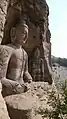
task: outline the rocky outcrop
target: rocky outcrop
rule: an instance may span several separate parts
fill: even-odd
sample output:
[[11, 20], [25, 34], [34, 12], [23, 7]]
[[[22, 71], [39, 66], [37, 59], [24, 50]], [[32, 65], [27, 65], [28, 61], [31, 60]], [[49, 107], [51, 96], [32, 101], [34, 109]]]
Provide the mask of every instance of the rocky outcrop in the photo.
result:
[[[4, 26], [6, 18], [7, 8], [8, 4], [8, 0], [0, 0], [0, 43], [3, 37]], [[2, 89], [1, 82], [0, 83], [0, 119], [9, 119], [8, 113], [7, 110], [6, 105], [1, 93]]]
[[55, 116], [56, 112], [58, 95], [56, 88], [54, 84], [52, 86], [47, 83], [43, 82], [34, 82], [30, 85], [28, 85], [30, 90], [29, 89], [26, 93], [22, 94], [14, 95], [6, 97], [5, 99], [7, 106], [9, 114], [11, 118], [12, 119], [17, 119], [21, 117], [23, 119], [24, 115], [25, 117], [25, 119], [41, 119], [46, 118], [44, 119], [49, 119], [51, 115], [52, 119], [53, 119], [53, 116]]
[[3, 98], [1, 93], [2, 89], [1, 82], [0, 84], [0, 119], [10, 119], [8, 115], [8, 114], [5, 102]]
[[8, 0], [0, 0], [0, 43], [3, 37], [4, 26], [6, 18], [7, 8], [8, 4]]
[[[0, 44], [6, 44], [11, 42], [10, 35], [10, 31], [11, 29], [16, 23], [20, 18], [21, 15], [23, 21], [25, 21], [29, 28], [29, 32], [28, 41], [25, 45], [23, 44], [24, 49], [26, 50], [29, 56], [29, 71], [33, 77], [33, 80], [38, 81], [46, 81], [52, 84], [51, 69], [50, 65], [51, 63], [51, 47], [50, 38], [51, 36], [48, 23], [49, 8], [46, 2], [46, 0], [9, 0], [0, 0], [0, 36], [0, 40], [2, 40], [2, 43]], [[34, 114], [33, 118], [36, 119], [40, 118], [41, 119], [44, 114], [44, 111], [45, 113], [47, 109], [50, 114], [51, 114], [50, 110], [52, 110], [52, 113], [55, 107], [53, 108], [54, 100], [55, 99], [51, 97], [53, 96], [51, 95], [56, 94], [56, 89], [54, 93], [54, 90], [53, 85], [49, 85], [48, 83], [42, 82], [37, 82], [32, 84], [31, 87], [31, 94], [28, 92], [24, 94], [26, 101], [26, 97], [30, 97], [31, 95], [31, 99], [30, 104], [31, 102], [33, 107], [30, 107], [30, 110], [26, 107], [25, 115], [24, 115], [26, 119], [28, 117], [26, 116], [27, 112], [30, 116], [28, 118], [32, 119], [31, 115], [32, 111], [33, 108], [33, 114]], [[24, 96], [18, 95], [17, 94], [17, 99], [16, 96], [14, 96], [6, 97], [5, 101], [8, 106], [7, 106], [9, 114], [11, 116], [10, 114], [13, 114], [13, 110], [14, 111], [17, 111], [19, 114], [21, 110], [21, 112], [20, 116], [21, 114], [23, 117], [22, 112], [24, 112], [23, 104], [21, 105], [21, 99], [23, 103], [23, 97]], [[13, 100], [11, 103], [11, 97], [13, 97], [12, 100]], [[46, 112], [44, 118], [46, 117], [47, 119]], [[20, 105], [22, 107], [20, 111]], [[14, 100], [16, 101], [16, 105], [15, 104]], [[19, 103], [19, 108], [17, 107]], [[15, 109], [14, 105], [15, 106], [16, 106], [16, 110]], [[5, 17], [6, 17], [6, 21], [5, 22]], [[4, 30], [4, 34], [3, 36], [3, 32]], [[15, 117], [11, 117], [13, 118], [15, 119]], [[5, 119], [6, 119], [6, 117], [5, 115]], [[25, 101], [24, 104], [26, 103]], [[7, 110], [6, 113], [7, 115]], [[3, 41], [2, 39], [3, 37]], [[5, 26], [4, 24], [5, 23]], [[18, 97], [19, 96], [19, 99]], [[29, 103], [29, 100], [28, 101]], [[25, 108], [25, 105], [24, 106]], [[11, 113], [10, 112], [11, 110]], [[8, 119], [8, 116], [7, 118]]]
[[[23, 94], [19, 95], [15, 95], [9, 96], [5, 98], [7, 106], [7, 107], [9, 114], [10, 118], [13, 119], [20, 119], [18, 118], [25, 119], [32, 119], [32, 114], [33, 116], [32, 111], [32, 103], [31, 96], [26, 95], [28, 96], [27, 97]], [[20, 102], [20, 103], [19, 104], [19, 102]]]
[[[38, 75], [39, 74], [41, 78], [40, 77], [40, 81], [42, 79], [44, 81], [45, 81], [45, 77], [46, 77], [48, 82], [48, 78], [52, 84], [51, 73], [51, 45], [50, 40], [51, 34], [49, 28], [48, 18], [49, 14], [49, 8], [46, 2], [46, 0], [35, 0], [37, 1], [30, 0], [24, 1], [26, 0], [18, 0], [12, 1], [14, 0], [9, 0], [9, 4], [7, 10], [6, 22], [5, 23], [4, 34], [2, 42], [2, 44], [6, 44], [11, 42], [10, 35], [10, 31], [13, 26], [15, 26], [15, 25], [20, 18], [21, 16], [22, 18], [22, 20], [28, 25], [29, 29], [29, 33], [28, 40], [26, 44], [23, 44], [24, 49], [26, 50], [29, 56], [29, 71], [31, 74], [33, 78], [33, 80], [39, 81], [37, 80], [39, 80], [39, 76]], [[35, 80], [34, 77], [36, 77], [32, 75], [34, 71], [35, 68], [36, 70], [36, 60], [38, 55], [37, 48], [38, 47], [40, 51], [39, 51], [40, 53], [38, 64], [37, 64], [40, 69], [40, 72], [38, 71], [35, 71], [35, 74], [37, 78]], [[33, 65], [35, 66], [33, 69]], [[37, 56], [35, 55], [36, 53], [37, 55]], [[31, 60], [34, 59], [33, 61]], [[38, 72], [38, 74], [37, 73]]]

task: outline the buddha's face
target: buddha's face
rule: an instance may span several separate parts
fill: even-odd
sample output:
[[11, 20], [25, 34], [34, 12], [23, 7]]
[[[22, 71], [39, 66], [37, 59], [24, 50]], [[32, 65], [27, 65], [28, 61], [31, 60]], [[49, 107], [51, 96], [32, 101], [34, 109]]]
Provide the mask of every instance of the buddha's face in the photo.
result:
[[26, 43], [28, 38], [28, 28], [24, 25], [21, 24], [17, 25], [14, 29], [14, 39], [13, 37], [14, 43], [22, 44], [21, 45]]

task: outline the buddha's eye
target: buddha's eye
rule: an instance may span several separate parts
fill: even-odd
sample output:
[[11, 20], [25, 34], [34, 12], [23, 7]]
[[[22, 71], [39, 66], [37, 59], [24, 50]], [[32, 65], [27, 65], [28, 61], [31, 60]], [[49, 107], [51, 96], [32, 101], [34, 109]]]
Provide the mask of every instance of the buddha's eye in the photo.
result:
[[22, 33], [22, 34], [26, 34], [26, 31], [25, 31], [23, 32]]

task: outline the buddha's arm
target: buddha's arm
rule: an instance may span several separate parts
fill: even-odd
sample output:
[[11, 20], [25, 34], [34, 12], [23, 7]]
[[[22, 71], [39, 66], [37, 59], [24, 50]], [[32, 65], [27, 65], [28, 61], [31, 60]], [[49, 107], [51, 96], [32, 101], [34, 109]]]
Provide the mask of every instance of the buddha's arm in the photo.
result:
[[19, 85], [19, 83], [15, 81], [8, 79], [4, 77], [2, 79], [1, 77], [1, 82], [3, 86], [11, 88], [11, 89], [14, 88]]
[[8, 50], [4, 49], [1, 45], [0, 48], [0, 79], [2, 84], [6, 87], [11, 87], [11, 88], [19, 84], [15, 81], [13, 81], [11, 80], [6, 78], [7, 69], [9, 60], [9, 55]]
[[26, 53], [26, 57], [25, 66], [25, 70], [24, 74], [25, 78], [29, 81], [32, 81], [32, 78], [29, 72], [28, 71], [28, 57]]

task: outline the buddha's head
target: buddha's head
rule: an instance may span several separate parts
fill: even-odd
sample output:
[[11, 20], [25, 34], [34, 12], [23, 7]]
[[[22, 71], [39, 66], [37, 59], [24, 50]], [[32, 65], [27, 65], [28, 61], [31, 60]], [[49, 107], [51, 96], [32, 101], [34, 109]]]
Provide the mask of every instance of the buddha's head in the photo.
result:
[[18, 23], [13, 27], [12, 26], [10, 34], [11, 36], [11, 42], [15, 44], [15, 43], [20, 44], [21, 44], [21, 45], [26, 43], [28, 38], [28, 26], [22, 21], [21, 21]]

